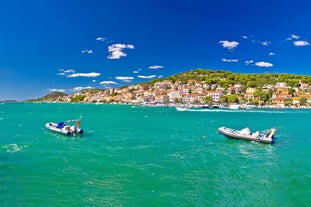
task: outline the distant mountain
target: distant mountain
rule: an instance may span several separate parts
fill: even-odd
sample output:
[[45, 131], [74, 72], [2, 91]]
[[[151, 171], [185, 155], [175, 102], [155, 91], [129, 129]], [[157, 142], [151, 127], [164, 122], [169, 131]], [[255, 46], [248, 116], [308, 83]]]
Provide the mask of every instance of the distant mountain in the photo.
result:
[[34, 102], [35, 102], [40, 101], [38, 102], [47, 101], [55, 101], [64, 96], [67, 96], [67, 94], [59, 92], [51, 92], [51, 93], [44, 96], [40, 98], [36, 99], [31, 99], [27, 101]]
[[13, 102], [17, 102], [17, 100], [0, 100], [0, 103]]

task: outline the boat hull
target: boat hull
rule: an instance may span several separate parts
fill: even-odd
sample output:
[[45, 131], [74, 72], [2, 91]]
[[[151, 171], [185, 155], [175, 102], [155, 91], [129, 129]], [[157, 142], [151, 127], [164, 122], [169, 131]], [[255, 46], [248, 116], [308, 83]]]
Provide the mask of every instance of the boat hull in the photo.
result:
[[[256, 135], [256, 133], [252, 133], [248, 135], [241, 134], [241, 131], [224, 127], [220, 127], [218, 130], [218, 132], [222, 134], [226, 137], [232, 139], [240, 139], [249, 141], [253, 141], [257, 142], [273, 144], [274, 142], [273, 134], [270, 136], [268, 136], [264, 134], [258, 132]], [[274, 131], [273, 133], [275, 133]]]
[[63, 134], [69, 136], [79, 134], [83, 134], [84, 130], [76, 126], [65, 125], [61, 128], [57, 128], [58, 124], [51, 122], [49, 122], [45, 124], [45, 127], [51, 131], [61, 134]]

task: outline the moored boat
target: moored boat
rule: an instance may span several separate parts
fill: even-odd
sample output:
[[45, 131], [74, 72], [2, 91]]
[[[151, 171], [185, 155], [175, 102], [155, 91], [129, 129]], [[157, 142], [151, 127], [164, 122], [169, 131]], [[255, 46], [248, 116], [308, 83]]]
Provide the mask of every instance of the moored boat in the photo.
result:
[[[46, 128], [54, 132], [55, 132], [69, 136], [71, 135], [82, 134], [83, 134], [84, 130], [80, 128], [80, 119], [78, 120], [69, 120], [65, 122], [61, 122], [57, 123], [49, 122], [45, 124]], [[74, 125], [70, 125], [71, 122], [75, 122], [75, 124]]]
[[230, 104], [229, 107], [229, 109], [237, 110], [240, 109], [240, 105], [238, 104]]
[[274, 136], [277, 131], [277, 129], [276, 128], [272, 128], [267, 130], [261, 131], [251, 132], [249, 128], [245, 128], [241, 130], [238, 130], [225, 127], [220, 127], [218, 130], [218, 132], [222, 134], [228, 138], [236, 139], [240, 139], [265, 143], [274, 143]]

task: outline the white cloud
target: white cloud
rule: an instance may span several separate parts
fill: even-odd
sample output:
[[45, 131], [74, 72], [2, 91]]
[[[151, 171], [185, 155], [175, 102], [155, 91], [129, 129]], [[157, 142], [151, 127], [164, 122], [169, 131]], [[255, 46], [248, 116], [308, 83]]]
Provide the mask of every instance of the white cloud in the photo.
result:
[[68, 78], [85, 77], [89, 77], [87, 78], [93, 77], [97, 77], [101, 75], [101, 73], [94, 72], [86, 73], [78, 73], [73, 69], [63, 70], [65, 69], [60, 69], [59, 71], [61, 72], [56, 75], [64, 76]]
[[219, 41], [219, 42], [223, 47], [228, 49], [231, 50], [237, 47], [238, 47], [239, 43], [240, 42], [232, 41], [231, 42], [226, 40], [221, 40], [223, 41]]
[[125, 82], [131, 82], [134, 78], [135, 77], [121, 76], [116, 76], [115, 78], [118, 80]]
[[97, 77], [101, 75], [100, 73], [95, 72], [91, 72], [89, 73], [75, 73], [69, 74], [65, 77], [71, 78], [82, 77], [86, 77], [88, 78], [93, 77]]
[[103, 85], [118, 84], [116, 82], [112, 81], [101, 81], [100, 84]]
[[247, 39], [253, 43], [257, 43], [263, 45], [263, 46], [267, 46], [271, 45], [271, 42], [270, 41], [266, 41], [256, 40], [254, 36], [252, 35], [246, 35], [242, 36], [243, 39]]
[[109, 46], [108, 47], [108, 51], [110, 54], [108, 57], [108, 59], [121, 59], [119, 58], [124, 57], [128, 55], [122, 51], [125, 49], [134, 49], [134, 46], [130, 44], [114, 44]]
[[93, 50], [89, 49], [85, 50], [82, 50], [81, 53], [83, 53], [92, 54], [93, 52]]
[[92, 80], [93, 83], [97, 82], [95, 81], [97, 80]]
[[260, 41], [258, 42], [264, 46], [268, 46], [272, 43], [269, 41], [262, 41], [264, 42]]
[[148, 76], [140, 75], [136, 77], [139, 77], [137, 78], [146, 79], [151, 79], [156, 77], [156, 75], [150, 75]]
[[273, 52], [270, 52], [269, 55], [270, 56], [272, 56], [277, 55]]
[[273, 67], [273, 64], [268, 62], [256, 62], [255, 65], [259, 67]]
[[50, 89], [50, 92], [61, 92], [63, 93], [67, 90], [61, 89]]
[[76, 92], [86, 89], [90, 89], [93, 87], [88, 86], [86, 87], [76, 87], [72, 89], [75, 93]]
[[163, 68], [163, 66], [155, 65], [147, 67], [150, 69], [159, 69]]
[[125, 57], [128, 55], [121, 51], [114, 51], [110, 53], [112, 54], [108, 56], [108, 59], [120, 59], [121, 57]]
[[252, 60], [248, 60], [244, 62], [246, 63], [244, 64], [249, 65], [254, 63], [254, 61]]
[[73, 69], [69, 69], [65, 70], [66, 69], [60, 69], [59, 72], [61, 73], [57, 73], [57, 75], [62, 76], [63, 76], [67, 77], [69, 74], [77, 72]]
[[64, 73], [75, 73], [75, 70], [73, 69], [69, 69], [67, 70], [63, 70]]
[[309, 46], [309, 42], [308, 41], [300, 40], [299, 41], [295, 41], [292, 43], [296, 46]]
[[291, 35], [290, 36], [290, 37], [285, 40], [291, 41], [289, 40], [294, 40], [295, 39], [296, 40], [300, 38], [301, 37], [293, 34]]
[[101, 37], [96, 38], [97, 41], [104, 41], [108, 38]]
[[238, 62], [240, 60], [236, 59], [228, 59], [222, 58], [222, 61], [225, 62]]
[[139, 69], [133, 71], [133, 73], [137, 74], [141, 71], [140, 67]]

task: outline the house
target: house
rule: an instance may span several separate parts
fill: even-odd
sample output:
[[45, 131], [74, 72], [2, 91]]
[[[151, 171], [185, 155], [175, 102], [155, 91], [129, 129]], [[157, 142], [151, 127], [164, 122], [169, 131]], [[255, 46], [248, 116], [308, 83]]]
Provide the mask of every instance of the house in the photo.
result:
[[249, 100], [253, 100], [254, 98], [254, 94], [256, 90], [256, 88], [250, 87], [246, 89], [245, 95], [248, 100], [249, 102]]
[[292, 104], [295, 106], [300, 106], [300, 103], [301, 97], [293, 97], [292, 100]]
[[169, 102], [169, 97], [166, 95], [156, 95], [155, 98], [155, 102], [158, 103], [164, 103]]
[[281, 108], [285, 107], [285, 104], [284, 99], [286, 98], [282, 97], [274, 97], [276, 98], [272, 98], [272, 103], [277, 106], [279, 107], [283, 107]]
[[307, 90], [309, 88], [309, 84], [307, 83], [301, 83], [300, 85], [300, 89], [303, 90]]
[[182, 97], [182, 102], [185, 103], [196, 103], [194, 102], [198, 101], [198, 94], [184, 94]]
[[214, 102], [218, 102], [220, 101], [220, 97], [224, 94], [223, 93], [222, 91], [214, 90], [209, 90], [211, 91], [207, 91], [207, 95], [211, 97], [211, 98]]
[[276, 84], [276, 88], [286, 88], [287, 86], [287, 84], [283, 82], [277, 82]]
[[177, 90], [169, 90], [167, 94], [169, 98], [169, 102], [171, 102], [171, 103], [177, 100], [180, 100], [182, 97]]

